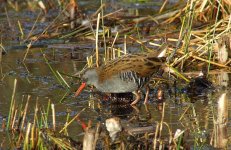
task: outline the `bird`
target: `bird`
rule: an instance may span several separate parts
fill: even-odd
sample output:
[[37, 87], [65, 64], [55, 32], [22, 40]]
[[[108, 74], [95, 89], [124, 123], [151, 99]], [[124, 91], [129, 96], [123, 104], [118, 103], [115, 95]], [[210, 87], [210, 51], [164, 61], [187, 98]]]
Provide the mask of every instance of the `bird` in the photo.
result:
[[109, 61], [105, 64], [99, 67], [89, 68], [83, 73], [82, 78], [83, 82], [81, 90], [79, 88], [76, 93], [76, 97], [80, 92], [86, 85], [93, 85], [98, 91], [106, 93], [125, 93], [132, 92], [136, 96], [135, 100], [130, 105], [134, 105], [139, 102], [141, 98], [140, 94], [140, 90], [145, 87], [146, 89], [146, 94], [145, 98], [144, 103], [147, 103], [148, 99], [149, 91], [148, 83], [152, 76], [161, 72], [163, 73], [165, 66], [166, 57], [158, 57], [155, 51], [150, 53], [144, 53], [128, 54]]

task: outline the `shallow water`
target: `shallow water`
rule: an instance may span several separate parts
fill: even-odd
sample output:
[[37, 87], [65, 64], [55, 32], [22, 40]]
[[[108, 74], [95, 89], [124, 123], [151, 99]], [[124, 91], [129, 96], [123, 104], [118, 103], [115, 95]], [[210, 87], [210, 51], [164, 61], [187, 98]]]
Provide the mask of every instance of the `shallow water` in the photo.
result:
[[[33, 12], [23, 11], [16, 14], [14, 10], [10, 10], [8, 14], [12, 23], [15, 28], [10, 28], [6, 17], [3, 10], [0, 14], [1, 25], [4, 29], [1, 33], [4, 45], [7, 49], [7, 54], [3, 55], [0, 67], [0, 109], [0, 126], [2, 123], [3, 118], [7, 118], [15, 79], [17, 79], [16, 96], [16, 103], [25, 105], [26, 100], [28, 95], [31, 95], [28, 112], [29, 116], [33, 116], [36, 102], [46, 108], [49, 100], [55, 104], [57, 126], [64, 126], [68, 111], [72, 117], [84, 108], [88, 108], [81, 115], [82, 120], [86, 122], [92, 120], [94, 125], [98, 122], [104, 123], [105, 119], [115, 116], [121, 117], [123, 123], [130, 127], [145, 126], [150, 126], [161, 120], [162, 112], [162, 105], [157, 103], [156, 98], [152, 98], [147, 106], [140, 103], [137, 107], [133, 107], [129, 106], [123, 107], [112, 105], [110, 103], [101, 101], [103, 98], [99, 96], [94, 96], [85, 90], [77, 99], [73, 97], [75, 91], [80, 84], [74, 79], [64, 76], [66, 80], [71, 86], [71, 92], [68, 93], [61, 104], [60, 101], [66, 93], [66, 89], [58, 83], [45, 61], [41, 52], [45, 53], [52, 67], [61, 72], [71, 75], [82, 69], [86, 62], [71, 59], [71, 50], [65, 49], [32, 48], [29, 53], [25, 62], [22, 61], [27, 48], [12, 48], [12, 46], [20, 46], [19, 40], [20, 34], [16, 23], [19, 18], [21, 20], [26, 34], [28, 34], [37, 16], [38, 12]], [[194, 98], [194, 103], [184, 94], [180, 90], [187, 85], [180, 83], [176, 89], [171, 87], [172, 92], [176, 91], [176, 94], [168, 95], [167, 89], [165, 89], [165, 103], [166, 101], [164, 122], [168, 124], [174, 134], [177, 129], [184, 129], [189, 128], [196, 132], [199, 130], [205, 132], [205, 136], [210, 136], [213, 129], [213, 115], [216, 114], [217, 98], [226, 91], [230, 102], [230, 81], [227, 81], [228, 87], [224, 88], [217, 86], [217, 92], [208, 94], [206, 99], [199, 97]], [[156, 8], [146, 3], [123, 3], [123, 1], [116, 2], [114, 1], [108, 1], [108, 4], [113, 5], [115, 3], [114, 7], [109, 7], [108, 11], [114, 10], [120, 8], [138, 8], [141, 14], [152, 14]], [[81, 141], [83, 132], [79, 123], [76, 121], [70, 125], [68, 129], [70, 136]], [[94, 12], [100, 5], [99, 0], [96, 4], [91, 1], [79, 1], [79, 5], [85, 9], [89, 9], [88, 13]], [[40, 32], [51, 22], [54, 15], [52, 13], [44, 18], [46, 20], [40, 20], [36, 32]], [[185, 109], [189, 109], [191, 111], [179, 121], [180, 116], [183, 114]], [[201, 135], [190, 134], [192, 135], [188, 138], [193, 140], [196, 136], [206, 138], [201, 132]], [[1, 130], [0, 135], [0, 139], [5, 139], [5, 134]], [[216, 75], [210, 77], [214, 84], [217, 79]], [[163, 135], [167, 137], [168, 133], [167, 128], [164, 128]], [[231, 134], [230, 126], [230, 122], [228, 125], [228, 134]], [[137, 9], [130, 9], [130, 13], [134, 13]], [[157, 89], [153, 89], [153, 95]], [[231, 111], [229, 103], [229, 113]], [[28, 120], [33, 119], [28, 116]], [[209, 144], [208, 139], [205, 143]], [[62, 43], [62, 41], [57, 41]]]

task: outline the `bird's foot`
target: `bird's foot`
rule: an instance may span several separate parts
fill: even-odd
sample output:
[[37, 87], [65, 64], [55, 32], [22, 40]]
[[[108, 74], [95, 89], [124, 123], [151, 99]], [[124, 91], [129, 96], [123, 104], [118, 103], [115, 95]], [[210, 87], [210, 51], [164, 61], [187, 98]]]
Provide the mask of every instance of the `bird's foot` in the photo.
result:
[[149, 103], [148, 102], [149, 97], [149, 93], [150, 89], [148, 85], [146, 87], [146, 93], [144, 103], [145, 104]]
[[140, 100], [141, 99], [140, 92], [136, 91], [132, 93], [135, 94], [136, 98], [135, 99], [131, 104], [132, 105], [136, 105]]

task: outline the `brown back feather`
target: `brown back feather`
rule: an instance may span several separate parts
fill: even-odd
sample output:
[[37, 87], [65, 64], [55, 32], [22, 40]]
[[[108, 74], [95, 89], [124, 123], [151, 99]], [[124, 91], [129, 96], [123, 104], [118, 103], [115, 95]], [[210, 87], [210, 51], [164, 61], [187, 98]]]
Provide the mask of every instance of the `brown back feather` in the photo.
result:
[[113, 76], [113, 75], [121, 73], [130, 71], [135, 72], [141, 77], [147, 77], [158, 71], [159, 69], [164, 63], [165, 58], [160, 58], [156, 57], [156, 54], [150, 53], [148, 54], [132, 54], [126, 55], [108, 62], [107, 64], [100, 67], [99, 70], [99, 81], [102, 82], [106, 79], [107, 79]]

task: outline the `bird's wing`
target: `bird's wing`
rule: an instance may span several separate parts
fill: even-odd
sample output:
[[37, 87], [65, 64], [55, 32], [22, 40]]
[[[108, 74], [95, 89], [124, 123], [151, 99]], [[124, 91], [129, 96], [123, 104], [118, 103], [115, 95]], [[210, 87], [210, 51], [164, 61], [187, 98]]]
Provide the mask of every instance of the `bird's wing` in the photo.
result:
[[138, 77], [146, 77], [150, 76], [154, 73], [158, 71], [161, 65], [163, 65], [163, 63], [165, 59], [163, 58], [158, 58], [149, 54], [135, 54], [131, 55], [126, 55], [116, 59], [108, 62], [106, 65], [102, 66], [101, 67], [100, 76], [99, 74], [100, 80], [100, 81], [104, 81], [106, 79], [118, 74], [123, 74], [127, 72], [131, 72], [135, 73]]

